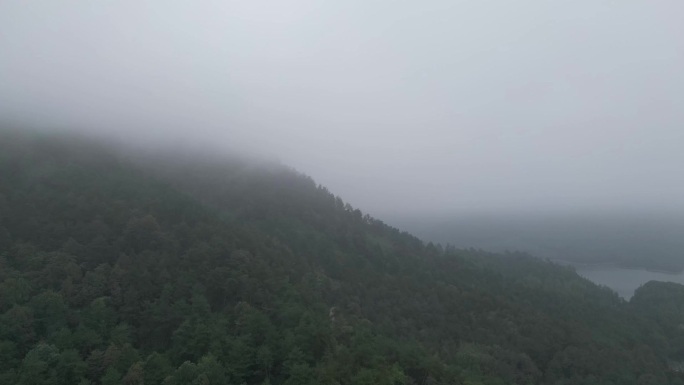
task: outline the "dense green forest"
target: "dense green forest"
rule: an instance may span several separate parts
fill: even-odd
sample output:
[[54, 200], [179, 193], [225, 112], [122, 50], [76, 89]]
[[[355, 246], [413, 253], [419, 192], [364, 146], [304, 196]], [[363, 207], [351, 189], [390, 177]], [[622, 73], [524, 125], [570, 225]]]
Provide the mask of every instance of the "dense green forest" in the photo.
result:
[[684, 360], [684, 286], [652, 282], [639, 289], [630, 303], [578, 276], [574, 270], [520, 253], [497, 254], [425, 243], [357, 210], [306, 176], [284, 166], [225, 157], [192, 157], [169, 152], [139, 154], [74, 136], [28, 134], [8, 131], [0, 134], [0, 384], [123, 384], [127, 385], [236, 384], [388, 384], [615, 384], [684, 384], [680, 369]]

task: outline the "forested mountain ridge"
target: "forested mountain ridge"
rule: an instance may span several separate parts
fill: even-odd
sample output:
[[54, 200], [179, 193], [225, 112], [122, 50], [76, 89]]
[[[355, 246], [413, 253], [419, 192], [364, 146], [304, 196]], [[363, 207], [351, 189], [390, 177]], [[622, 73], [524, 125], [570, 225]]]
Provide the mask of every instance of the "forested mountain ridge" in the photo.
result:
[[676, 300], [681, 294], [680, 286], [645, 285], [629, 303], [581, 278], [571, 270], [521, 254], [499, 255], [427, 244], [362, 213], [305, 176], [283, 166], [238, 160], [191, 159], [169, 153], [129, 158], [103, 144], [71, 137], [0, 133], [0, 383], [37, 384], [579, 384], [683, 384], [677, 363], [683, 359], [681, 326], [684, 313]]

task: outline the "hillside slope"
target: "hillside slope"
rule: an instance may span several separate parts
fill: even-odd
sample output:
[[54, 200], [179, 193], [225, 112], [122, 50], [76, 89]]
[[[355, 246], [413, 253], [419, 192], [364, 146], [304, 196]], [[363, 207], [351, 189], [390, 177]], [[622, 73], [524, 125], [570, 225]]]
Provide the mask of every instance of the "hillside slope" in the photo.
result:
[[646, 314], [648, 307], [624, 302], [608, 289], [598, 287], [565, 268], [524, 255], [498, 255], [426, 244], [356, 210], [307, 177], [285, 167], [233, 159], [191, 159], [169, 153], [128, 158], [105, 145], [77, 138], [1, 133], [0, 148], [0, 383], [39, 384], [524, 384], [683, 384], [672, 363], [679, 355], [671, 313]]

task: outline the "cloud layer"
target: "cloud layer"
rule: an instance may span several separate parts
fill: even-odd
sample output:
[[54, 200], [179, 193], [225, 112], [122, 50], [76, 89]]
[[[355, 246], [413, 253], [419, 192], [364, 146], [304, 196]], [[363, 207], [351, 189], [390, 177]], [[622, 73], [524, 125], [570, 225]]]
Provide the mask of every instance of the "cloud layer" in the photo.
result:
[[536, 210], [605, 207], [684, 208], [684, 183], [679, 176], [684, 162], [684, 72], [684, 3], [677, 1], [459, 1], [352, 0], [341, 2], [307, 0], [219, 1], [33, 1], [7, 0], [0, 5], [0, 117], [45, 125], [83, 127], [140, 142], [183, 141], [231, 151], [238, 149], [276, 157], [310, 175], [352, 203], [372, 213], [459, 210]]

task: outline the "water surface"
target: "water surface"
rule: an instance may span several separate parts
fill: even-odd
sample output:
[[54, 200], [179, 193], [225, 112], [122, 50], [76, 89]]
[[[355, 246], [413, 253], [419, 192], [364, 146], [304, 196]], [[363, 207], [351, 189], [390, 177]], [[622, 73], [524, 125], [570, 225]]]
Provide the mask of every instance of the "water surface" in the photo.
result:
[[575, 266], [577, 273], [597, 284], [606, 286], [614, 290], [622, 297], [628, 300], [633, 296], [635, 290], [647, 282], [652, 280], [684, 284], [684, 273], [672, 273], [652, 271], [640, 269], [630, 269], [612, 266]]

